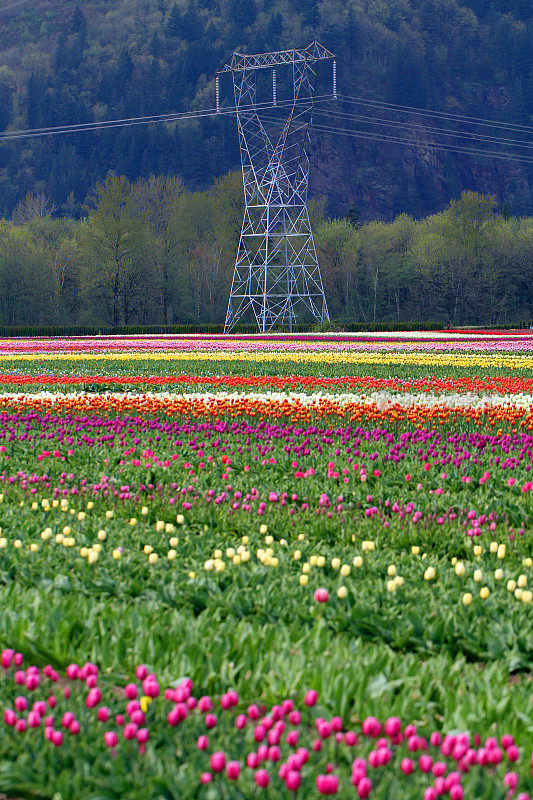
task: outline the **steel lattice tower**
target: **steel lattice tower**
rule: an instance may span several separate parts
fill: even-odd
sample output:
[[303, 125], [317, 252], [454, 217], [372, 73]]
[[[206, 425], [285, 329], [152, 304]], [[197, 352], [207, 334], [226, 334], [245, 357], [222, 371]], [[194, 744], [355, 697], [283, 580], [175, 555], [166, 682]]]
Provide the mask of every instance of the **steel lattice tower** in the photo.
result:
[[[333, 58], [333, 54], [314, 41], [309, 47], [256, 55], [234, 54], [218, 73], [232, 72], [244, 186], [245, 210], [225, 323], [225, 332], [230, 332], [242, 317], [251, 310], [261, 332], [269, 331], [275, 326], [282, 326], [292, 331], [298, 306], [306, 307], [319, 322], [330, 320], [307, 207], [309, 164], [308, 150], [310, 126], [314, 107], [316, 70], [319, 61]], [[292, 66], [292, 96], [288, 102], [280, 103], [279, 108], [287, 109], [287, 119], [279, 124], [276, 138], [271, 138], [264, 126], [273, 120], [265, 115], [276, 106], [276, 66]], [[272, 103], [258, 103], [256, 99], [256, 78], [258, 70], [272, 69]], [[333, 95], [336, 96], [336, 69], [333, 61]], [[219, 80], [217, 74], [217, 108], [219, 108]]]

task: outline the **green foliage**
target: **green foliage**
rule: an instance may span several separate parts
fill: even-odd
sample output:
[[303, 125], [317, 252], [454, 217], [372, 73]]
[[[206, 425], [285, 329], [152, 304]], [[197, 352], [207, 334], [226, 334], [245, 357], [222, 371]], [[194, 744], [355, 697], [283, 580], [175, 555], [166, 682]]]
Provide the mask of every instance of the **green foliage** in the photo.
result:
[[[29, 193], [17, 208], [17, 222], [0, 221], [0, 325], [9, 336], [31, 329], [59, 333], [211, 331], [222, 330], [243, 212], [242, 177], [235, 171], [216, 181], [211, 191], [188, 192], [179, 178], [154, 175], [131, 184], [126, 177], [112, 173], [88, 196], [87, 219], [55, 218], [47, 196]], [[533, 218], [520, 219], [496, 214], [494, 197], [465, 192], [441, 213], [419, 221], [403, 214], [390, 223], [353, 224], [356, 217], [326, 220], [322, 202], [309, 204], [333, 330], [397, 330], [442, 328], [447, 325], [508, 325], [533, 318]], [[312, 330], [313, 319], [303, 317], [298, 330]], [[238, 332], [252, 331], [245, 319]]]

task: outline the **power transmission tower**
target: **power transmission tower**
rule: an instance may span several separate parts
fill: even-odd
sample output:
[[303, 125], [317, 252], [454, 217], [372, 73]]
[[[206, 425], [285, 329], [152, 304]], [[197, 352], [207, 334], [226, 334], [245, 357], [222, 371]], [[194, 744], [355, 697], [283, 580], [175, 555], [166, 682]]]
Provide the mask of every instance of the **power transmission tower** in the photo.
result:
[[[308, 47], [256, 55], [234, 53], [217, 75], [217, 110], [220, 102], [219, 74], [232, 73], [244, 186], [245, 210], [224, 329], [228, 333], [251, 310], [261, 333], [280, 326], [293, 330], [298, 306], [307, 308], [318, 322], [330, 320], [307, 207], [309, 164], [308, 150], [310, 126], [314, 107], [317, 65], [319, 61], [335, 57], [316, 41]], [[292, 66], [292, 88], [289, 100], [277, 102], [276, 67]], [[272, 102], [258, 103], [256, 96], [256, 79], [259, 70], [272, 69]], [[286, 121], [271, 120], [275, 107], [286, 111]], [[269, 135], [266, 128], [277, 121], [277, 136]], [[336, 65], [333, 61], [333, 96], [336, 97]]]

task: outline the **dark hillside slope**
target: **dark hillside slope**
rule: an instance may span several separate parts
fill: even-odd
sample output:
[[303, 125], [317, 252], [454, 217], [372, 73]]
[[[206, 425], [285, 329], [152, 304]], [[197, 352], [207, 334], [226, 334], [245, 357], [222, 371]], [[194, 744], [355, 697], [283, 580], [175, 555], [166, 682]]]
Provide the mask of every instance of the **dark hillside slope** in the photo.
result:
[[[456, 0], [180, 0], [86, 0], [78, 7], [68, 0], [25, 0], [4, 3], [0, 15], [0, 129], [35, 127], [214, 106], [214, 74], [233, 49], [263, 51], [306, 43], [316, 37], [337, 54], [340, 92], [350, 97], [362, 96], [407, 105], [529, 125], [532, 117], [526, 99], [531, 97], [531, 5], [529, 0], [471, 0], [463, 6]], [[501, 205], [518, 214], [530, 211], [531, 166], [523, 163], [435, 150], [427, 146], [432, 136], [417, 125], [435, 125], [434, 118], [393, 115], [412, 127], [392, 129], [320, 114], [317, 123], [416, 138], [415, 147], [317, 133], [313, 135], [311, 192], [327, 197], [331, 212], [342, 215], [354, 204], [362, 219], [388, 219], [404, 211], [418, 216], [437, 211], [464, 189], [495, 193]], [[90, 186], [112, 169], [131, 178], [152, 173], [179, 173], [190, 187], [202, 188], [240, 162], [234, 120], [206, 119], [200, 122], [120, 128], [100, 132], [0, 144], [0, 214], [9, 216], [19, 199], [32, 189], [50, 194], [61, 213], [79, 214]], [[380, 117], [381, 112], [339, 101], [334, 110]], [[510, 135], [505, 129], [473, 129], [496, 137]], [[480, 146], [476, 139], [464, 140], [465, 146]]]

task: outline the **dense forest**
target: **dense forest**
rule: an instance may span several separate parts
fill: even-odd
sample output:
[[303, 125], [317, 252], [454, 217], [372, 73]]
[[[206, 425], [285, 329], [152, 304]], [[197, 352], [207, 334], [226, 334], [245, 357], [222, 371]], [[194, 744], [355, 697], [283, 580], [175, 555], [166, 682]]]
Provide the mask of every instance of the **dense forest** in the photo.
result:
[[[13, 130], [213, 107], [215, 73], [234, 49], [256, 52], [306, 44], [315, 37], [336, 53], [341, 95], [379, 99], [391, 103], [526, 125], [531, 124], [531, 0], [175, 0], [85, 0], [77, 6], [70, 0], [20, 0], [0, 6], [0, 131]], [[397, 121], [408, 124], [413, 146], [319, 133], [318, 124], [327, 122], [361, 131], [392, 132], [379, 121], [383, 113], [358, 107], [340, 98], [335, 113], [359, 113], [359, 120], [340, 121], [321, 108], [312, 142], [311, 194], [326, 197], [330, 216], [344, 216], [354, 204], [361, 219], [389, 221], [404, 213], [419, 217], [439, 212], [464, 189], [495, 195], [501, 210], [518, 215], [530, 212], [531, 164], [432, 149], [425, 126], [445, 124], [431, 117], [396, 114]], [[49, 196], [67, 230], [82, 215], [86, 195], [111, 169], [135, 182], [152, 174], [179, 174], [189, 191], [205, 190], [240, 162], [234, 119], [210, 117], [181, 123], [130, 126], [102, 131], [0, 142], [0, 215], [8, 218], [28, 192]], [[461, 140], [463, 145], [502, 149], [482, 136], [506, 137], [505, 128], [473, 128], [475, 138]], [[230, 102], [230, 86], [224, 85], [223, 102]], [[373, 117], [375, 122], [362, 121], [361, 115]], [[468, 124], [458, 126], [468, 136]]]
[[[141, 178], [132, 183], [127, 177], [111, 173], [89, 193], [82, 219], [52, 216], [53, 206], [47, 196], [30, 193], [16, 205], [12, 220], [0, 221], [0, 325], [56, 325], [87, 324], [118, 325], [223, 322], [243, 212], [242, 178], [239, 172], [230, 172], [205, 191], [191, 191], [175, 176]], [[460, 325], [512, 323], [533, 318], [533, 218], [515, 218], [499, 211], [494, 196], [465, 192], [441, 212], [418, 221], [404, 213], [391, 222], [361, 222], [354, 206], [345, 217], [329, 220], [325, 215], [325, 200], [311, 201], [310, 210], [331, 318], [341, 324], [427, 322]]]

